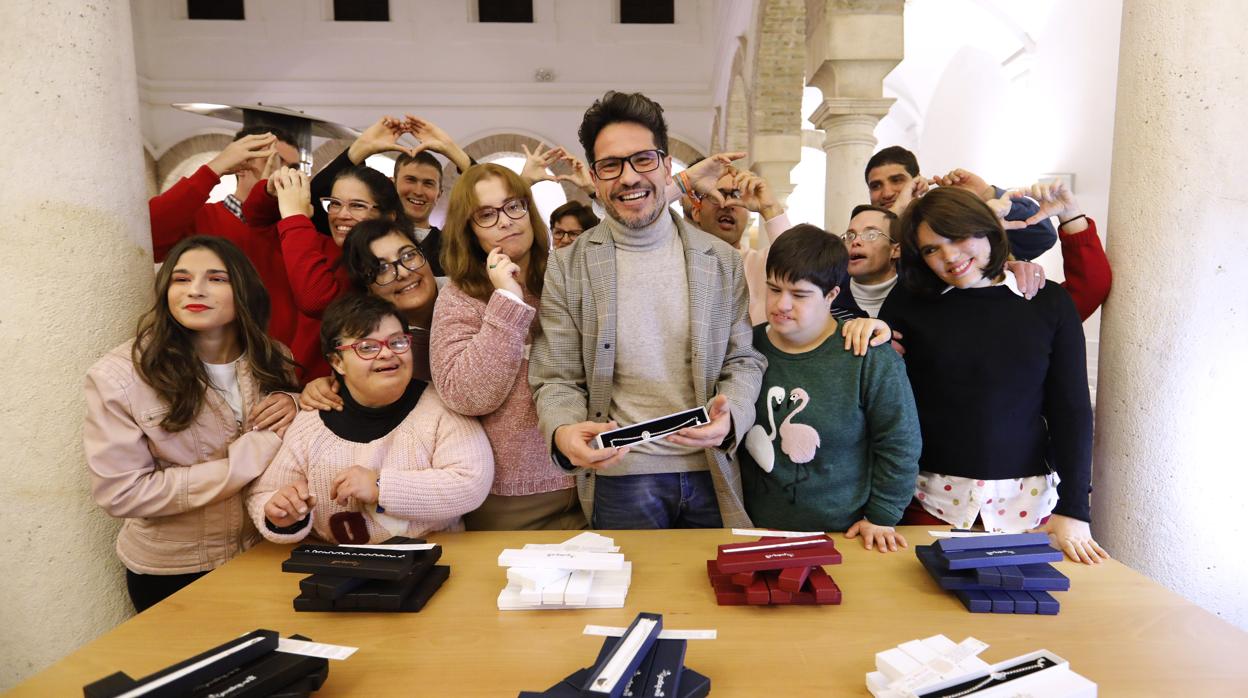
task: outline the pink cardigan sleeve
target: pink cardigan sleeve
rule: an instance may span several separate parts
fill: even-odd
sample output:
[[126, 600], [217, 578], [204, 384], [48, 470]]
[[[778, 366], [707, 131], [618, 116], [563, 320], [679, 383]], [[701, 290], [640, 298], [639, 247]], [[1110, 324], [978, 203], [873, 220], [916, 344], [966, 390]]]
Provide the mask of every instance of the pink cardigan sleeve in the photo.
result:
[[438, 414], [429, 468], [417, 470], [383, 469], [380, 477], [379, 502], [388, 514], [405, 519], [421, 521], [436, 521], [457, 518], [478, 508], [488, 495], [493, 479], [494, 463], [489, 441], [477, 419], [451, 412], [434, 391], [426, 391], [420, 400], [435, 402], [435, 410]]
[[311, 532], [314, 511], [309, 511], [306, 525], [294, 533], [280, 534], [268, 529], [263, 508], [276, 491], [299, 480], [307, 481], [307, 454], [311, 422], [320, 419], [316, 412], [300, 412], [288, 429], [284, 442], [269, 466], [250, 487], [246, 495], [246, 507], [257, 530], [269, 541], [283, 544], [300, 542]]
[[430, 358], [433, 381], [439, 395], [450, 409], [463, 415], [480, 416], [496, 412], [513, 390], [517, 381], [526, 381], [528, 377], [520, 375], [524, 354], [524, 346], [536, 309], [497, 291], [492, 294], [482, 316], [479, 310], [458, 288], [448, 285], [437, 298], [431, 331]]

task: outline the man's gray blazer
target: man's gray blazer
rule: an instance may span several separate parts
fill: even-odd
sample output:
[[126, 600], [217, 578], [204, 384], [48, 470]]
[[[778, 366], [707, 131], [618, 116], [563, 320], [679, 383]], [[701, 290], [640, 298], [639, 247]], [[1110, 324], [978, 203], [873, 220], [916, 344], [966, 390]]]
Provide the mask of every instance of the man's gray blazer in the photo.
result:
[[[616, 340], [616, 255], [610, 229], [605, 222], [582, 234], [571, 246], [549, 256], [540, 311], [541, 333], [532, 346], [529, 376], [541, 427], [557, 463], [570, 465], [554, 448], [553, 433], [558, 426], [586, 421], [607, 422], [612, 395]], [[751, 526], [743, 504], [740, 474], [733, 452], [755, 420], [755, 404], [767, 360], [752, 347], [752, 333], [748, 315], [748, 295], [740, 255], [726, 243], [673, 215], [684, 247], [687, 271], [693, 384], [697, 400], [704, 405], [719, 393], [727, 397], [734, 427], [724, 447], [704, 450], [725, 527]], [[586, 514], [592, 522], [593, 474], [582, 471], [577, 476], [579, 494]]]

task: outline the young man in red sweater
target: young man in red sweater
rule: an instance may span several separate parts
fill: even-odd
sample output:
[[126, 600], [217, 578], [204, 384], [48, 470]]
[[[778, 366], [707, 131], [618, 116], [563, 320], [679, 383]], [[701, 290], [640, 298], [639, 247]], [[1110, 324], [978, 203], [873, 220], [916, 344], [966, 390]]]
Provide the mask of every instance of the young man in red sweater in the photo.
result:
[[[295, 347], [301, 319], [294, 303], [277, 236], [263, 234], [264, 230], [250, 227], [242, 215], [242, 202], [261, 177], [266, 160], [275, 153], [283, 165], [297, 166], [300, 161], [299, 151], [292, 136], [282, 130], [265, 127], [248, 127], [236, 132], [234, 141], [190, 176], [182, 178], [167, 190], [149, 201], [154, 257], [157, 262], [163, 261], [168, 251], [182, 239], [195, 235], [212, 235], [226, 238], [242, 249], [257, 270], [271, 298], [271, 318], [267, 330], [270, 335], [289, 347]], [[237, 180], [236, 191], [221, 202], [209, 203], [207, 198], [222, 176], [234, 174]], [[295, 355], [296, 362], [305, 363], [305, 357]]]

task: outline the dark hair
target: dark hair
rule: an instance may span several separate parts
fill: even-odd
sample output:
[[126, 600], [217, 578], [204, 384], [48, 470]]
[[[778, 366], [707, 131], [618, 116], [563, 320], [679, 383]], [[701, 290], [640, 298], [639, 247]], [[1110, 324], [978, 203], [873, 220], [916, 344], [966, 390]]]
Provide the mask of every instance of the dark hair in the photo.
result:
[[622, 93], [609, 90], [601, 99], [595, 101], [585, 113], [578, 134], [578, 138], [586, 154], [587, 163], [592, 166], [595, 159], [594, 146], [599, 133], [607, 126], [614, 123], [625, 122], [636, 123], [646, 128], [652, 133], [655, 146], [666, 153], [669, 149], [667, 127], [661, 106], [640, 93]]
[[400, 311], [391, 303], [369, 293], [350, 292], [334, 300], [328, 305], [323, 314], [320, 335], [322, 352], [327, 357], [331, 356], [341, 344], [342, 339], [349, 337], [363, 337], [375, 331], [387, 316], [392, 316], [398, 321], [401, 327], [406, 327], [406, 323]]
[[564, 217], [570, 215], [575, 217], [584, 231], [600, 224], [600, 219], [595, 215], [590, 207], [578, 201], [573, 200], [561, 205], [552, 212], [550, 218], [550, 227], [554, 228], [557, 222]]
[[367, 187], [383, 219], [391, 221], [394, 226], [409, 230], [413, 226], [404, 210], [393, 181], [385, 177], [381, 172], [366, 165], [358, 165], [344, 170], [335, 176], [334, 182], [347, 178], [357, 179]]
[[864, 181], [868, 178], [870, 171], [877, 167], [890, 164], [897, 164], [902, 166], [911, 177], [917, 177], [920, 171], [916, 156], [910, 151], [900, 146], [889, 146], [874, 154], [868, 161], [864, 173]]
[[155, 303], [139, 320], [131, 358], [139, 375], [170, 408], [160, 424], [163, 429], [172, 432], [184, 430], [193, 422], [203, 405], [209, 381], [202, 361], [196, 354], [192, 339], [194, 333], [176, 321], [169, 309], [168, 295], [173, 273], [182, 255], [191, 249], [207, 249], [221, 259], [229, 276], [235, 315], [234, 328], [253, 375], [264, 393], [295, 389], [294, 363], [282, 346], [265, 333], [270, 315], [270, 299], [254, 267], [241, 250], [223, 237], [193, 236], [180, 241], [170, 251], [156, 275], [154, 285]]
[[854, 207], [851, 213], [850, 221], [861, 213], [869, 211], [874, 211], [883, 214], [890, 223], [895, 223], [898, 219], [897, 214], [888, 208], [871, 204], [861, 204]]
[[527, 276], [521, 284], [535, 295], [541, 297], [549, 252], [549, 233], [540, 216], [529, 185], [510, 169], [494, 163], [484, 163], [469, 167], [459, 178], [452, 189], [447, 216], [442, 233], [442, 243], [440, 257], [441, 266], [450, 280], [464, 293], [479, 300], [487, 301], [494, 290], [486, 269], [487, 250], [482, 250], [472, 226], [471, 215], [479, 208], [475, 187], [478, 182], [493, 178], [501, 179], [511, 196], [524, 199], [528, 208], [528, 217], [533, 234]]
[[274, 127], [261, 125], [245, 126], [236, 132], [232, 140], [236, 141], [248, 135], [271, 134], [278, 140], [291, 146], [298, 150], [300, 147], [294, 136], [288, 131], [279, 127]]
[[825, 296], [842, 283], [847, 272], [848, 253], [843, 242], [839, 237], [811, 224], [799, 224], [780, 235], [768, 250], [765, 267], [767, 277], [791, 283], [806, 281], [818, 286]]
[[433, 167], [438, 172], [438, 184], [439, 190], [441, 190], [443, 171], [442, 165], [438, 159], [431, 153], [427, 151], [420, 151], [414, 156], [402, 151], [394, 160], [394, 176], [397, 177], [401, 168], [413, 164], [427, 165]]
[[981, 270], [986, 278], [995, 279], [1001, 275], [1010, 252], [1009, 243], [1000, 221], [990, 208], [977, 196], [963, 189], [954, 187], [939, 187], [911, 203], [893, 228], [900, 242], [902, 256], [898, 271], [909, 288], [919, 293], [936, 294], [948, 286], [927, 266], [918, 243], [918, 227], [924, 222], [937, 234], [951, 240], [962, 240], [974, 237], [988, 239], [991, 249], [988, 264]]
[[394, 222], [383, 219], [361, 221], [355, 226], [344, 241], [342, 261], [354, 289], [367, 293], [376, 276], [377, 269], [380, 261], [371, 249], [371, 242], [395, 234], [403, 236], [423, 255], [413, 231], [409, 228], [396, 226]]

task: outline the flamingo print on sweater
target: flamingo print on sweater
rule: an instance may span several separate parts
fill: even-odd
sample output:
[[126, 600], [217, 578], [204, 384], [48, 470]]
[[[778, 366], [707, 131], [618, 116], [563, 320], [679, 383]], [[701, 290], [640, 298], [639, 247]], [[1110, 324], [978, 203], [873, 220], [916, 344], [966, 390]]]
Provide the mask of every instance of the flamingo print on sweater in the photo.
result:
[[781, 351], [770, 342], [764, 324], [755, 328], [754, 345], [768, 360], [756, 409], [756, 423], [747, 432], [744, 448], [738, 451], [747, 511], [756, 525], [787, 530], [843, 531], [864, 516], [877, 525], [895, 525], [914, 491], [921, 445], [916, 411], [905, 368], [898, 356], [889, 347], [874, 348], [861, 358], [843, 350], [840, 342], [832, 338], [814, 350], [794, 355]]

